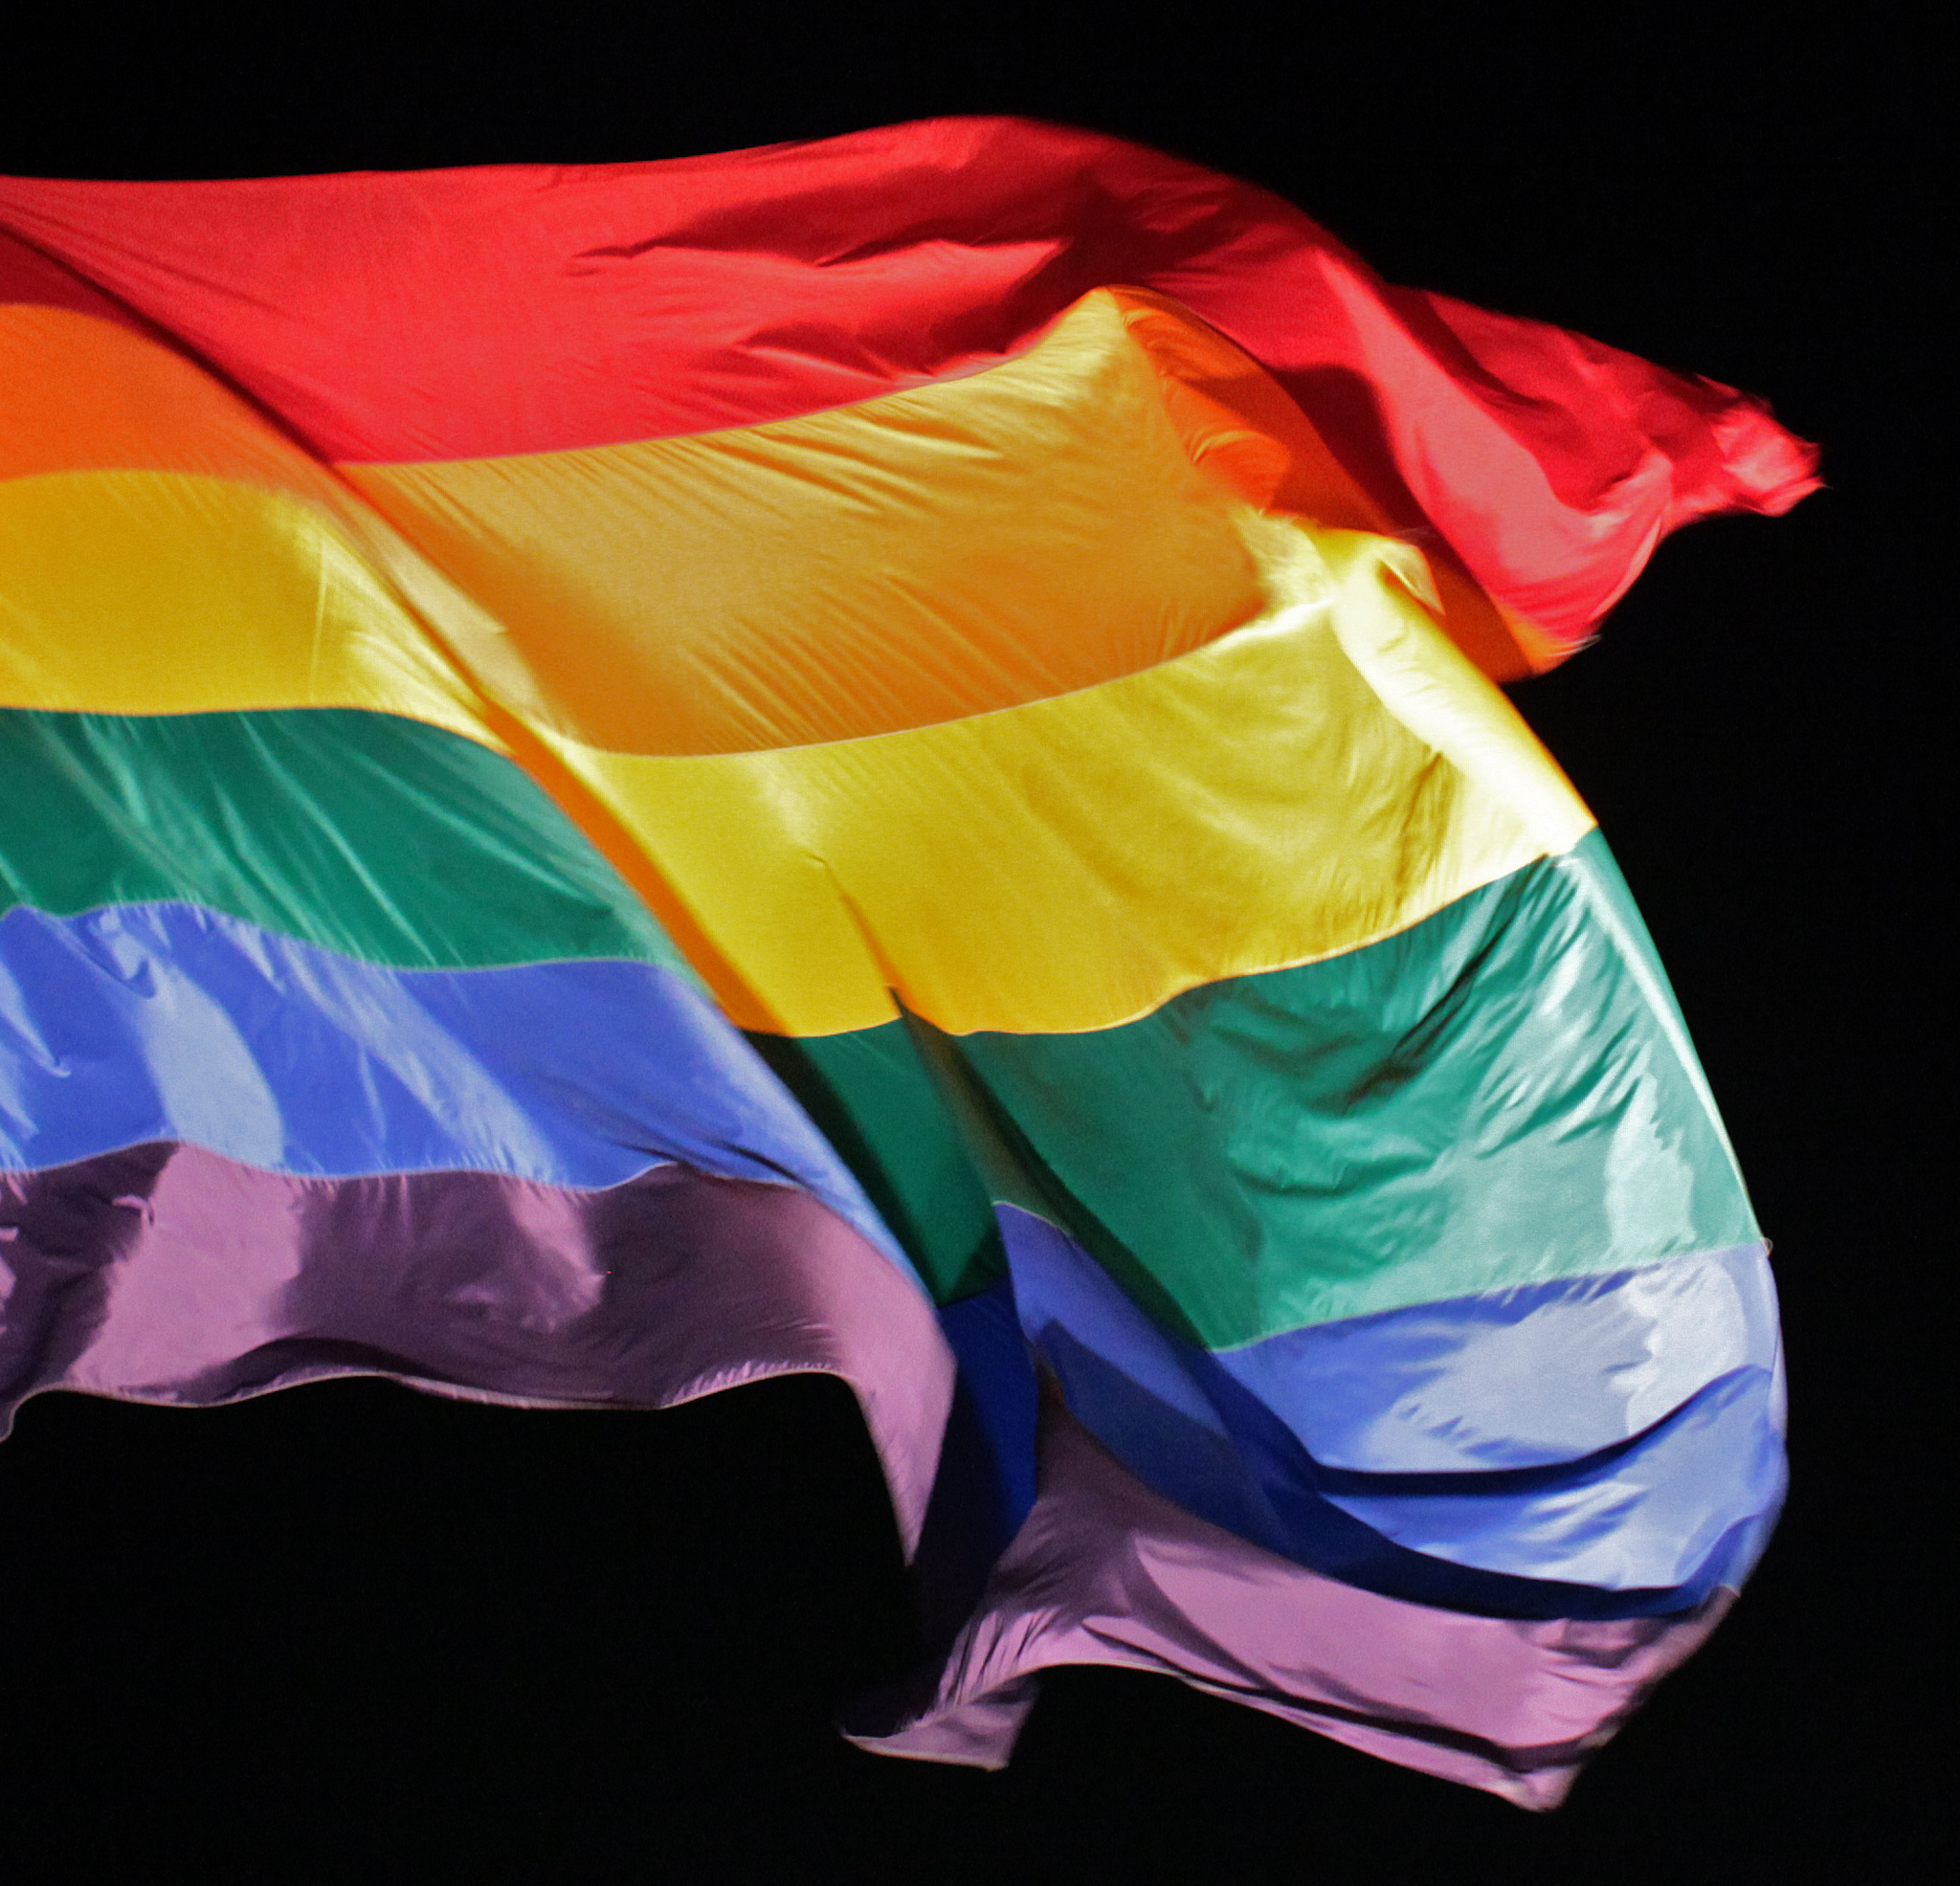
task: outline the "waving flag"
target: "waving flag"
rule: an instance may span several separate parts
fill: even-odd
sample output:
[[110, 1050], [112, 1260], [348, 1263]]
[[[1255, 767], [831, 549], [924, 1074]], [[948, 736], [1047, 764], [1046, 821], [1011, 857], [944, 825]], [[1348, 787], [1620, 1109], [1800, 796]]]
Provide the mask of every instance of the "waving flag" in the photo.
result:
[[1153, 1668], [1414, 1766], [1547, 1807], [1654, 1679], [1705, 1635], [1762, 1548], [1782, 1490], [1776, 1311], [1759, 1231], [1667, 983], [1591, 816], [1497, 688], [1580, 647], [1666, 530], [1714, 510], [1783, 511], [1814, 486], [1811, 455], [1749, 399], [1551, 328], [1386, 285], [1299, 212], [1252, 188], [1097, 135], [971, 119], [677, 162], [158, 184], [0, 180], [0, 1398], [57, 1387], [200, 1404], [349, 1371], [526, 1406], [660, 1406], [784, 1370], [833, 1370], [858, 1394], [917, 1571], [928, 1662], [846, 1722], [866, 1747], [998, 1766], [1048, 1665]]

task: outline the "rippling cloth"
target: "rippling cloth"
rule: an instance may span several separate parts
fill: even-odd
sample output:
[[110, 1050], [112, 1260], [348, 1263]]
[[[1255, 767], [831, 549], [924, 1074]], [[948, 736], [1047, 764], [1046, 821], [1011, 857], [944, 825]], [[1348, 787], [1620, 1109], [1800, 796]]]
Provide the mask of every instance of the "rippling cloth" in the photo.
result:
[[1714, 510], [1784, 511], [1814, 486], [1812, 455], [1749, 398], [1555, 329], [1386, 284], [1302, 214], [1260, 191], [1144, 149], [1038, 123], [963, 119], [678, 162], [159, 184], [0, 179], [0, 1400], [56, 1387], [202, 1404], [349, 1371], [526, 1406], [659, 1406], [786, 1369], [836, 1372], [860, 1398], [916, 1576], [926, 1658], [909, 1681], [852, 1704], [847, 1733], [885, 1752], [998, 1766], [1048, 1665], [1097, 1661], [1162, 1671], [1388, 1757], [1542, 1807], [1734, 1597], [1782, 1494], [1780, 1349], [1764, 1244], [1668, 985], [1592, 819], [1498, 689], [1582, 645], [1665, 531]]

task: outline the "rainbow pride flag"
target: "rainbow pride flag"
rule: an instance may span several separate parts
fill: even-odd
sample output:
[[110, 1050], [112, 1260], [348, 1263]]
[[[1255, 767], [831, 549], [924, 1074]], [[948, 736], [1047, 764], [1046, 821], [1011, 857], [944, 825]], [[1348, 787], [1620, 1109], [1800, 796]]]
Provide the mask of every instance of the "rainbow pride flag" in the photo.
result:
[[1667, 982], [1591, 815], [1497, 688], [1581, 647], [1664, 532], [1711, 511], [1782, 512], [1815, 485], [1812, 456], [1753, 400], [1547, 326], [1387, 285], [1303, 215], [1256, 189], [1106, 138], [1023, 122], [955, 119], [686, 161], [186, 183], [0, 182], [0, 1402], [54, 1388], [201, 1405], [351, 1371], [528, 1407], [659, 1407], [783, 1371], [835, 1371], [858, 1395], [916, 1574], [927, 1657], [912, 1681], [852, 1704], [846, 1732], [870, 1749], [997, 1767], [1050, 1665], [1159, 1670], [1390, 1759], [1542, 1807], [1730, 1602], [1772, 1525], [1783, 1481], [1777, 1314], [1761, 1234]]

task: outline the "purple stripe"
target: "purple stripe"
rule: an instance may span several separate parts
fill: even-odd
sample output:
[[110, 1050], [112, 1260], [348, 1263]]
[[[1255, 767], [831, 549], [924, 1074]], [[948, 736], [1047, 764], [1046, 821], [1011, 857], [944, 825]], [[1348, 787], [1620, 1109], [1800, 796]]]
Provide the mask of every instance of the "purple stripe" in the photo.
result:
[[0, 1424], [27, 1395], [57, 1387], [163, 1404], [210, 1405], [331, 1375], [382, 1374], [432, 1390], [541, 1406], [663, 1407], [775, 1373], [835, 1372], [855, 1389], [882, 1461], [906, 1550], [915, 1543], [936, 1467], [954, 1369], [932, 1309], [908, 1276], [828, 1207], [791, 1187], [712, 1177], [671, 1164], [609, 1188], [581, 1190], [474, 1171], [323, 1179], [271, 1173], [181, 1143], [150, 1143], [0, 1182]]
[[1480, 1618], [1383, 1598], [1306, 1570], [1191, 1516], [1144, 1487], [1050, 1396], [1042, 1407], [1041, 1497], [996, 1570], [981, 1606], [942, 1664], [910, 1683], [858, 1701], [845, 1726], [851, 1740], [876, 1752], [991, 1768], [1003, 1766], [1036, 1697], [1040, 1670], [1062, 1665], [1116, 1666], [1162, 1673], [1399, 1764], [1491, 1791], [1529, 1808], [1548, 1808], [1655, 1682], [1701, 1644], [1733, 1598], [1725, 1588], [1686, 1616], [1593, 1621]]

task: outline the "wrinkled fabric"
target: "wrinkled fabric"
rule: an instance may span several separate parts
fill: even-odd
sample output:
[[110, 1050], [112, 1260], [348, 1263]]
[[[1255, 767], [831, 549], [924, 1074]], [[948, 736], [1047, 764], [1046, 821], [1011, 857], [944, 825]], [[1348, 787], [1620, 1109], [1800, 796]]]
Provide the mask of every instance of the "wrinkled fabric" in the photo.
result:
[[914, 1570], [920, 1668], [848, 1721], [867, 1748], [998, 1766], [1051, 1664], [1151, 1668], [1400, 1762], [1541, 1808], [1727, 1606], [1767, 1541], [1783, 1492], [1783, 1377], [1766, 1246], [1667, 979], [1590, 812], [1496, 685], [1563, 660], [1678, 523], [1724, 508], [1780, 513], [1815, 486], [1814, 456], [1751, 398], [1554, 329], [1385, 284], [1297, 211], [1254, 189], [1087, 132], [960, 119], [680, 162], [148, 185], [0, 180], [0, 1401], [59, 1388], [196, 1406], [350, 1371], [537, 1407], [657, 1407], [787, 1369], [836, 1372], [859, 1396]]
[[1692, 1653], [1729, 1608], [1727, 1590], [1675, 1617], [1589, 1623], [1511, 1621], [1402, 1604], [1294, 1566], [1189, 1515], [1137, 1482], [1059, 1407], [1042, 1408], [1042, 1495], [946, 1659], [926, 1679], [862, 1698], [844, 1720], [850, 1739], [879, 1752], [989, 1768], [1005, 1766], [1047, 1668], [1074, 1663], [1175, 1674], [1199, 1690], [1262, 1710], [1359, 1749], [1542, 1809], [1558, 1806], [1581, 1768], [1659, 1677]]

